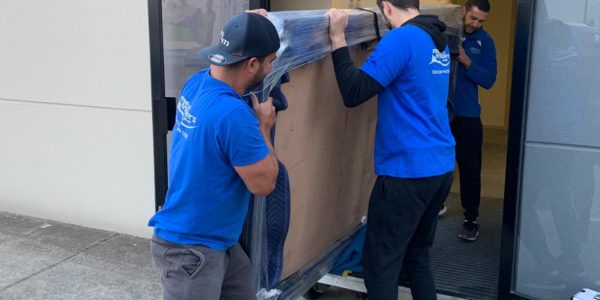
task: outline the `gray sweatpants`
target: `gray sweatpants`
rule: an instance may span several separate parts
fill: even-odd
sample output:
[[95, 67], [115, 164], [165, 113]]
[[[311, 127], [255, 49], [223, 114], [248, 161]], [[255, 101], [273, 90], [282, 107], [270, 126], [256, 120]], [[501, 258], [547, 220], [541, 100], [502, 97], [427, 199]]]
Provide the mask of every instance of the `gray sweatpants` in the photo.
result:
[[189, 300], [193, 299], [212, 300], [234, 300], [256, 300], [256, 294], [251, 273], [251, 263], [239, 243], [225, 251], [218, 251], [198, 245], [184, 245], [174, 244], [153, 235], [151, 242], [151, 249], [154, 260], [161, 273], [161, 278], [163, 289], [163, 299], [168, 300]]

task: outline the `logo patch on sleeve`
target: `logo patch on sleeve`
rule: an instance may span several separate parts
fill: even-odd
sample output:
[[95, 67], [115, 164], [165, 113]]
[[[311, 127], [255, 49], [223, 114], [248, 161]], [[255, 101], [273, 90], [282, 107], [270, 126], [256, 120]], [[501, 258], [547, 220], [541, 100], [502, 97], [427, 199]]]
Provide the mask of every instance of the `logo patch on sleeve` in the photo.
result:
[[438, 64], [442, 66], [446, 67], [450, 65], [450, 54], [445, 51], [440, 53], [437, 49], [433, 49], [432, 54], [432, 58], [430, 64], [430, 65], [434, 64]]

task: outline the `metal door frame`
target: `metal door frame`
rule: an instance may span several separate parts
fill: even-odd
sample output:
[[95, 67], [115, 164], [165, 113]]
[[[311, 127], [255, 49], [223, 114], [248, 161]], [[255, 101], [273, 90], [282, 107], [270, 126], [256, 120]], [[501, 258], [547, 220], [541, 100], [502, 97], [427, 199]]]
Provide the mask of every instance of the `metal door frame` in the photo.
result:
[[[514, 290], [514, 281], [515, 257], [517, 248], [519, 211], [522, 156], [522, 152], [524, 141], [526, 106], [529, 88], [531, 49], [536, 0], [517, 0], [517, 7], [512, 84], [506, 171], [502, 229], [501, 258], [498, 299], [528, 299]], [[162, 7], [161, 0], [148, 0], [150, 49], [151, 66], [153, 141], [154, 155], [155, 206], [157, 210], [163, 205], [168, 185], [167, 136], [173, 119], [170, 115], [174, 114], [174, 99], [168, 99], [165, 94], [164, 54], [163, 45]], [[270, 0], [249, 0], [250, 8], [270, 8]]]
[[517, 10], [515, 36], [512, 82], [511, 103], [509, 118], [509, 125], [505, 185], [501, 243], [501, 256], [498, 293], [498, 299], [528, 299], [525, 295], [520, 294], [514, 290], [516, 258], [519, 233], [519, 215], [523, 154], [525, 131], [525, 118], [529, 91], [531, 55], [535, 16], [536, 0], [517, 0]]
[[[153, 138], [154, 162], [155, 209], [158, 210], [163, 206], [168, 186], [167, 134], [172, 128], [174, 122], [175, 108], [176, 103], [175, 99], [166, 97], [164, 65], [163, 31], [162, 16], [162, 0], [148, 0], [149, 30], [151, 69], [151, 80], [152, 96], [151, 100], [152, 106]], [[249, 0], [249, 9], [262, 8], [270, 8], [270, 0]]]

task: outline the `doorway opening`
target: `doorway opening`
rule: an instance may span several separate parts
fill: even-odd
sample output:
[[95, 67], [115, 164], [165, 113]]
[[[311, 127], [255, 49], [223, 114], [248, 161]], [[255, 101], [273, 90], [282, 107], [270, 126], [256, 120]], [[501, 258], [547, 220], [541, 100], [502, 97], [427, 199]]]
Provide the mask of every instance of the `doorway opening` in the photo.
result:
[[[435, 239], [431, 252], [431, 266], [436, 282], [436, 287], [440, 293], [470, 299], [497, 299], [500, 268], [502, 225], [507, 154], [508, 126], [511, 90], [516, 13], [516, 1], [490, 1], [492, 8], [484, 23], [484, 28], [492, 37], [496, 45], [498, 70], [496, 84], [489, 90], [479, 89], [479, 96], [482, 109], [483, 137], [481, 183], [481, 202], [477, 221], [481, 227], [478, 239], [474, 242], [463, 241], [458, 238], [464, 219], [460, 196], [460, 183], [458, 166], [451, 192], [446, 203], [447, 211], [439, 220]], [[465, 1], [451, 1], [462, 5]]]

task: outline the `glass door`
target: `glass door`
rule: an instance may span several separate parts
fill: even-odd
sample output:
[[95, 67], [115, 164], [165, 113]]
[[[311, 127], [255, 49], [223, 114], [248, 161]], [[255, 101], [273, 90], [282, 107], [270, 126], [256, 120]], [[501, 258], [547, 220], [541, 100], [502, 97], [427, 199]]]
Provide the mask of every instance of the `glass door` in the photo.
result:
[[261, 5], [268, 5], [268, 1], [250, 0], [148, 0], [151, 60], [152, 90], [152, 107], [154, 146], [155, 194], [156, 210], [163, 206], [168, 184], [167, 180], [168, 166], [168, 150], [170, 146], [170, 131], [174, 122], [176, 100], [183, 85], [190, 76], [209, 66], [199, 56], [200, 49], [214, 43], [219, 36], [221, 28], [230, 17], [247, 9], [257, 8]]
[[[538, 0], [518, 2], [532, 2], [533, 15], [528, 62], [527, 84], [524, 88], [525, 100], [523, 107], [521, 155], [516, 212], [516, 235], [514, 241], [514, 261], [511, 284], [513, 293], [533, 299], [569, 299], [581, 289], [588, 288], [600, 291], [600, 203], [600, 57], [600, 0]], [[516, 64], [514, 68], [527, 68]]]

